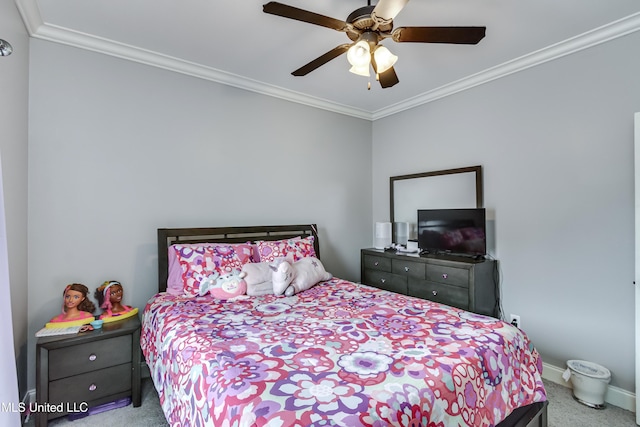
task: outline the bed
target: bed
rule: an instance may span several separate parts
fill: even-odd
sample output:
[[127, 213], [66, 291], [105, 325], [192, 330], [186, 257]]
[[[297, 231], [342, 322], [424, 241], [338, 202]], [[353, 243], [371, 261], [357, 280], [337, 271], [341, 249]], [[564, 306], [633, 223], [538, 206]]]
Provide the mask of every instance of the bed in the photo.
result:
[[171, 246], [208, 244], [277, 243], [299, 239], [313, 242], [314, 255], [320, 260], [319, 242], [316, 225], [158, 229], [159, 292], [148, 301], [143, 314], [141, 346], [167, 420], [171, 426], [381, 426], [442, 427], [456, 426], [547, 427], [547, 400], [541, 376], [542, 361], [529, 339], [519, 330], [499, 320], [428, 301], [385, 291], [334, 277], [292, 296], [239, 296], [229, 300], [169, 293]]

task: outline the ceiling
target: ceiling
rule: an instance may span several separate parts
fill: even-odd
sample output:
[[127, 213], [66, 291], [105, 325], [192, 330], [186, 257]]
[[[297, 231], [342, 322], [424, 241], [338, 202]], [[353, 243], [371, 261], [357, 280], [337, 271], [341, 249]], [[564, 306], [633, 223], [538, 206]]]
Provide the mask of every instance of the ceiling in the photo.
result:
[[[640, 29], [640, 0], [411, 0], [394, 20], [394, 26], [487, 26], [486, 37], [477, 45], [457, 45], [383, 42], [399, 59], [395, 66], [400, 83], [390, 88], [382, 89], [374, 80], [367, 90], [368, 79], [348, 72], [347, 55], [342, 55], [303, 77], [293, 77], [291, 72], [337, 46], [350, 41], [345, 33], [310, 24], [263, 13], [261, 6], [269, 0], [92, 0], [15, 0], [28, 30], [33, 37], [96, 51], [277, 97], [370, 120], [380, 118], [624, 35]], [[282, 3], [343, 20], [354, 10], [366, 5], [366, 0], [278, 0]]]

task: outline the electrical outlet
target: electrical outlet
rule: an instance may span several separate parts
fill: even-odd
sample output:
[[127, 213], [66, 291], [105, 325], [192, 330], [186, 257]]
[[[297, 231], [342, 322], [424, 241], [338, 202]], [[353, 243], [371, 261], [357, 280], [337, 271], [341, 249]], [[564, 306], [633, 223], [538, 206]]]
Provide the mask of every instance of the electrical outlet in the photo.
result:
[[515, 314], [511, 314], [510, 317], [510, 323], [514, 326], [520, 329], [521, 327], [521, 321], [520, 316]]

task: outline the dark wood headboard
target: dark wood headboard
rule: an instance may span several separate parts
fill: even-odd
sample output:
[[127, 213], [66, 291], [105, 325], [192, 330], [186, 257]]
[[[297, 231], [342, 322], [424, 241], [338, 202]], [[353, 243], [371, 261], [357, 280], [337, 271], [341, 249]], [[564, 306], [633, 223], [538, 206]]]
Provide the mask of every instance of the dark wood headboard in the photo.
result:
[[168, 275], [168, 248], [172, 245], [178, 243], [200, 243], [204, 242], [219, 243], [243, 243], [248, 241], [267, 240], [277, 240], [298, 237], [314, 236], [314, 247], [317, 257], [320, 259], [319, 244], [316, 224], [307, 224], [303, 225], [284, 225], [262, 226], [228, 227], [193, 228], [161, 228], [157, 230], [158, 242], [158, 292], [166, 292]]

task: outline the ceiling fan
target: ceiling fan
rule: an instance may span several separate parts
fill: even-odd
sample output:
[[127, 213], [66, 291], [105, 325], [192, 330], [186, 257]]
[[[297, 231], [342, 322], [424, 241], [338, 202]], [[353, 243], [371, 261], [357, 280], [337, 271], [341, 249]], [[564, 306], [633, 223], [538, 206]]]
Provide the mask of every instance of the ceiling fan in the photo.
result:
[[373, 7], [368, 0], [368, 5], [357, 9], [350, 14], [345, 21], [333, 18], [273, 1], [263, 5], [263, 12], [270, 14], [318, 25], [346, 33], [352, 42], [340, 45], [292, 72], [293, 76], [303, 76], [307, 74], [346, 52], [351, 67], [350, 71], [359, 75], [369, 76], [369, 70], [371, 65], [382, 88], [392, 87], [399, 82], [393, 66], [398, 58], [379, 42], [389, 37], [396, 42], [440, 43], [453, 44], [477, 44], [485, 35], [486, 27], [400, 27], [393, 29], [393, 20], [409, 0], [381, 0]]

